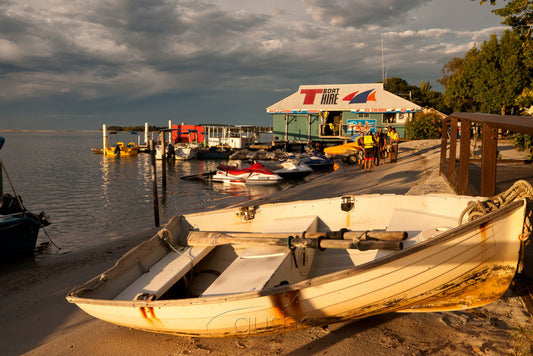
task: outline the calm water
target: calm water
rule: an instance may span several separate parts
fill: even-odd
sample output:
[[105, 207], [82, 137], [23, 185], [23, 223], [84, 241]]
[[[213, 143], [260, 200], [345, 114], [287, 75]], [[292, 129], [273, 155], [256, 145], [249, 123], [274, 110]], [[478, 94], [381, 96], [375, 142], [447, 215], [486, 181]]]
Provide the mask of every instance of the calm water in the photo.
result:
[[[117, 236], [154, 225], [150, 156], [146, 153], [132, 158], [113, 158], [91, 153], [91, 148], [103, 146], [100, 132], [0, 132], [6, 141], [0, 152], [0, 156], [17, 192], [22, 198], [27, 209], [37, 213], [44, 210], [52, 223], [46, 230], [54, 242], [61, 247], [61, 253], [103, 242]], [[167, 189], [161, 190], [161, 162], [157, 162], [158, 187], [161, 225], [174, 215], [224, 207], [262, 197], [281, 189], [281, 186], [251, 187], [180, 180], [180, 176], [199, 173], [215, 169], [218, 161], [191, 161], [173, 163], [167, 166]], [[130, 133], [120, 133], [113, 140], [130, 141]], [[4, 173], [4, 193], [13, 193]], [[37, 245], [49, 240], [41, 231]], [[52, 246], [47, 253], [57, 253]]]

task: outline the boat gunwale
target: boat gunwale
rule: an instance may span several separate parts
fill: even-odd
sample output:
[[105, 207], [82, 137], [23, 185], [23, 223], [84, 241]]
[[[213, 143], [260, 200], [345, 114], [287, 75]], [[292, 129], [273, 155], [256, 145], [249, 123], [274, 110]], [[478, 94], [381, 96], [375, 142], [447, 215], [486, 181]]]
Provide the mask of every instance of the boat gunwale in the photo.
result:
[[[448, 241], [460, 235], [476, 229], [481, 225], [489, 221], [494, 220], [526, 205], [526, 199], [522, 198], [502, 207], [495, 211], [442, 233], [435, 237], [393, 254], [349, 268], [324, 275], [307, 279], [291, 285], [272, 287], [256, 291], [244, 292], [230, 294], [191, 298], [148, 301], [97, 299], [79, 297], [74, 295], [85, 286], [101, 276], [97, 276], [80, 286], [74, 288], [67, 294], [67, 300], [71, 303], [79, 304], [106, 305], [137, 307], [148, 307], [177, 306], [204, 304], [215, 304], [223, 302], [243, 300], [259, 297], [270, 297], [289, 292], [293, 292], [340, 280], [354, 275], [395, 261], [425, 249]], [[519, 257], [519, 252], [516, 259], [518, 269]]]

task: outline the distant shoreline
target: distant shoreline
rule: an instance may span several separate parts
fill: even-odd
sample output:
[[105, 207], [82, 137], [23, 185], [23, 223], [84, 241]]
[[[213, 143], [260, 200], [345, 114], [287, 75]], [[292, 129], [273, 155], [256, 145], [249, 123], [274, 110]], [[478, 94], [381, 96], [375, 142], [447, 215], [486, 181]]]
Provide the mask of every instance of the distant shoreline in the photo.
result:
[[94, 130], [40, 130], [30, 129], [32, 130], [26, 129], [27, 130], [21, 129], [0, 129], [0, 132], [45, 132], [43, 133], [52, 132], [100, 132], [102, 131], [98, 129]]

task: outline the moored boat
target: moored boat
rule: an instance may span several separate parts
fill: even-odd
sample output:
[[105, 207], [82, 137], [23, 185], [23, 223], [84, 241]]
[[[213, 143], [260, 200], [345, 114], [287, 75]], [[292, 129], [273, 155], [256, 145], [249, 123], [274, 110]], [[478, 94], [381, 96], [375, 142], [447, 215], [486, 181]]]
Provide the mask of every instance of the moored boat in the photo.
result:
[[242, 169], [232, 166], [221, 164], [217, 167], [215, 174], [211, 176], [211, 180], [214, 182], [233, 183], [242, 184], [277, 184], [282, 178], [258, 162], [248, 167]]
[[[198, 150], [198, 148], [196, 145], [185, 143], [168, 143], [165, 151], [165, 155], [168, 159], [181, 160], [188, 160], [196, 158]], [[155, 157], [158, 161], [162, 159], [162, 154], [161, 145], [157, 145], [155, 149]]]
[[177, 143], [175, 144], [174, 145], [174, 156], [176, 160], [187, 160], [194, 159], [197, 157], [198, 149], [198, 145], [194, 144], [184, 143]]
[[279, 161], [272, 169], [273, 172], [281, 177], [286, 180], [296, 180], [303, 179], [312, 173], [313, 169], [308, 165], [299, 161], [298, 159], [292, 158]]
[[0, 199], [0, 243], [3, 247], [0, 250], [0, 263], [13, 261], [19, 259], [33, 257], [37, 240], [38, 234], [41, 228], [50, 225], [43, 213], [36, 215], [26, 210], [23, 206], [21, 208], [17, 199], [9, 194], [4, 194]]
[[106, 147], [105, 152], [106, 156], [125, 157], [130, 157], [137, 156], [138, 154], [138, 148], [137, 144], [133, 142], [129, 142], [128, 144], [124, 144], [124, 142], [117, 142], [114, 146], [110, 146]]
[[197, 154], [197, 159], [210, 160], [227, 160], [234, 151], [230, 147], [224, 146], [217, 146], [213, 147], [207, 147], [199, 148]]
[[330, 159], [323, 155], [319, 153], [316, 152], [312, 154], [302, 157], [301, 162], [308, 165], [310, 167], [314, 170], [317, 171], [323, 171], [332, 169], [334, 164]]
[[[15, 195], [5, 194], [0, 195], [0, 243], [2, 247], [0, 250], [0, 263], [9, 262], [20, 259], [34, 256], [34, 252], [38, 235], [40, 229], [50, 224], [45, 216], [44, 211], [37, 215], [28, 211], [24, 206], [21, 198], [17, 193], [14, 186], [9, 177], [6, 169], [1, 159], [0, 161], [0, 192], [3, 192], [2, 169], [4, 172]], [[0, 136], [0, 150], [4, 144], [5, 139]]]
[[488, 200], [454, 195], [375, 195], [353, 196], [234, 208], [175, 217], [152, 238], [127, 253], [111, 268], [84, 284], [71, 290], [66, 298], [94, 317], [122, 326], [156, 332], [202, 337], [226, 337], [278, 333], [389, 312], [424, 312], [467, 309], [485, 305], [499, 298], [508, 288], [518, 268], [522, 245], [531, 232], [525, 223], [527, 205], [517, 185], [511, 193]]

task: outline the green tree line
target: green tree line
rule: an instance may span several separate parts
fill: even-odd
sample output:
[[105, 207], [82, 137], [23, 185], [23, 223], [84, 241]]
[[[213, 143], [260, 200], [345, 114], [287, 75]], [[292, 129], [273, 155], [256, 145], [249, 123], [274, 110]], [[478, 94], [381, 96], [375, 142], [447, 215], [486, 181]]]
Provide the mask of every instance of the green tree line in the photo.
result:
[[[533, 104], [533, 45], [532, 38], [533, 16], [533, 0], [508, 0], [503, 7], [491, 10], [503, 18], [502, 24], [511, 27], [499, 37], [495, 34], [481, 44], [476, 44], [462, 57], [454, 57], [442, 67], [443, 77], [437, 80], [445, 89], [443, 94], [432, 91], [429, 83], [422, 82], [420, 87], [413, 87], [398, 78], [392, 78], [386, 86], [392, 86], [391, 92], [412, 92], [414, 102], [422, 106], [430, 106], [446, 114], [454, 111], [517, 115], [524, 114]], [[434, 137], [440, 121], [434, 114], [418, 114], [406, 126], [407, 136], [413, 138], [425, 138]], [[515, 135], [515, 146], [526, 149], [533, 147], [532, 139], [523, 135]], [[479, 1], [480, 5], [496, 5], [497, 0], [470, 0]]]

